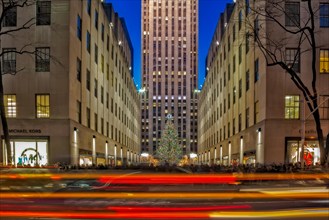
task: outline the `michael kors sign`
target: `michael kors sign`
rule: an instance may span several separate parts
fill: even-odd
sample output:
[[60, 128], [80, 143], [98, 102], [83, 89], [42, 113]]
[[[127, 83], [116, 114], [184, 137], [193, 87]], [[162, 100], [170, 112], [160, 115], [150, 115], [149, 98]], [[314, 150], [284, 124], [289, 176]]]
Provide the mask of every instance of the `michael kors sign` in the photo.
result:
[[41, 129], [9, 129], [9, 133], [25, 134], [38, 134], [42, 132]]

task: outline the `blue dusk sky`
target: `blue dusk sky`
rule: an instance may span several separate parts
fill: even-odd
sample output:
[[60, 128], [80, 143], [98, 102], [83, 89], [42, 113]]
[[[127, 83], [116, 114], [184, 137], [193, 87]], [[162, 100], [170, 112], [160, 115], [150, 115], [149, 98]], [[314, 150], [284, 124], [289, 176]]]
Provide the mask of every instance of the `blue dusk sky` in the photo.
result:
[[[210, 43], [213, 35], [220, 15], [225, 9], [226, 3], [232, 3], [234, 0], [199, 0], [199, 45], [198, 62], [199, 66], [198, 69], [199, 79], [198, 86], [202, 85], [204, 81], [205, 71], [205, 61]], [[114, 10], [119, 13], [119, 16], [124, 18], [127, 25], [128, 30], [130, 37], [132, 41], [134, 52], [134, 80], [138, 88], [142, 87], [141, 86], [141, 0], [106, 0], [106, 2], [110, 2], [114, 5]]]

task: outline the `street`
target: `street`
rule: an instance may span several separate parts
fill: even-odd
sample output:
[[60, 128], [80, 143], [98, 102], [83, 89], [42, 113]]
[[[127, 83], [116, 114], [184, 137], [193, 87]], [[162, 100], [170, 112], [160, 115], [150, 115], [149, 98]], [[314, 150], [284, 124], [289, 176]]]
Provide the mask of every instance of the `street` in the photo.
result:
[[272, 219], [326, 219], [328, 215], [328, 174], [313, 174], [314, 180], [308, 175], [293, 174], [296, 179], [286, 180], [287, 176], [283, 174], [271, 174], [273, 180], [268, 180], [269, 174], [253, 174], [257, 180], [253, 181], [248, 175], [216, 174], [153, 173], [140, 170], [95, 170], [62, 172], [45, 170], [30, 171], [28, 173], [24, 169], [12, 171], [1, 170], [0, 194], [1, 204], [1, 219], [137, 219], [207, 219], [211, 218], [220, 219], [230, 218], [235, 219], [252, 218]]

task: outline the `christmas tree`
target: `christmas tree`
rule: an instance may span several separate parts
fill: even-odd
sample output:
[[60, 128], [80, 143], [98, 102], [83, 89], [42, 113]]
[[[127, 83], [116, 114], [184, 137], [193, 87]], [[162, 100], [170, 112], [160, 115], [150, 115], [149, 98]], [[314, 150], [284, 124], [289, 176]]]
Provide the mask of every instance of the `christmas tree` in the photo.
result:
[[157, 147], [156, 155], [160, 161], [160, 163], [169, 163], [170, 165], [178, 163], [182, 157], [183, 152], [179, 142], [178, 134], [173, 122], [172, 121], [172, 116], [168, 114], [167, 121], [167, 122], [163, 131], [162, 130], [162, 135], [160, 141], [158, 149]]

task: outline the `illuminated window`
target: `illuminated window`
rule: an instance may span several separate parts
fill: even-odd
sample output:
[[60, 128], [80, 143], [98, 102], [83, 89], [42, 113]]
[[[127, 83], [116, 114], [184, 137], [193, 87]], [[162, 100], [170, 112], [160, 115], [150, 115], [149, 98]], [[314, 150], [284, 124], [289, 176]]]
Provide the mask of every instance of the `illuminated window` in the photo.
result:
[[5, 114], [7, 118], [15, 118], [16, 116], [17, 110], [16, 95], [15, 95], [9, 94], [11, 95], [4, 95], [4, 102]]
[[299, 112], [300, 100], [298, 95], [296, 96], [287, 95], [286, 97], [285, 95], [285, 119], [299, 119]]
[[329, 73], [329, 49], [320, 49], [320, 73]]
[[50, 116], [50, 95], [48, 94], [37, 94], [36, 97], [36, 114], [37, 118], [49, 118]]

